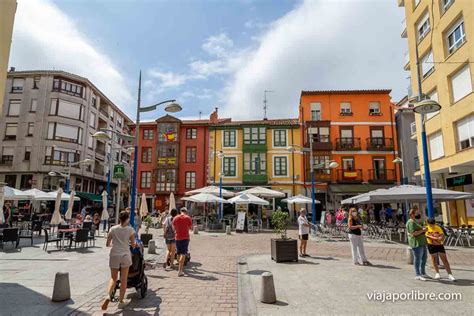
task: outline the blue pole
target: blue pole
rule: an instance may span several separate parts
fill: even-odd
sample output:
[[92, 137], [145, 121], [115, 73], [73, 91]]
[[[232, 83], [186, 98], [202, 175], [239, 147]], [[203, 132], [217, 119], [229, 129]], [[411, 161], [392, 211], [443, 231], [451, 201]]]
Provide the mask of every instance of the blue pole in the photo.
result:
[[107, 174], [107, 180], [106, 191], [108, 195], [109, 196], [110, 196], [110, 192], [111, 176], [111, 158], [109, 153], [109, 166]]
[[134, 157], [133, 166], [132, 184], [131, 197], [130, 225], [135, 229], [135, 211], [137, 184], [138, 162], [138, 150], [139, 132], [140, 112], [141, 90], [141, 72], [140, 70], [139, 79], [138, 93], [137, 106], [137, 115], [135, 131]]
[[424, 166], [424, 172], [426, 191], [426, 196], [428, 212], [428, 217], [434, 217], [434, 211], [432, 195], [432, 191], [430, 171], [428, 152], [427, 145], [427, 139], [426, 135], [424, 118], [425, 114], [422, 114], [422, 129], [421, 133], [422, 145], [423, 158]]
[[315, 187], [314, 174], [314, 170], [312, 167], [311, 172], [311, 189], [312, 203], [311, 208], [312, 206], [312, 222], [315, 226], [316, 222], [316, 217], [315, 198]]
[[[221, 199], [222, 197], [222, 174], [221, 172], [220, 181], [219, 196]], [[218, 218], [220, 219], [221, 218], [222, 208], [222, 201], [219, 206], [219, 214]]]

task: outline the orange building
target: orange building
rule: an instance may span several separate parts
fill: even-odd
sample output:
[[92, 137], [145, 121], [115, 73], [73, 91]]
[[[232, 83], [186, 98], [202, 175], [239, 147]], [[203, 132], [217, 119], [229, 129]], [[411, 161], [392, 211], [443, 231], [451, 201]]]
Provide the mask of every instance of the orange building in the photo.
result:
[[[340, 206], [340, 200], [378, 188], [393, 186], [399, 179], [393, 160], [396, 156], [396, 130], [394, 116], [393, 105], [390, 100], [390, 90], [331, 90], [329, 91], [302, 91], [300, 99], [299, 118], [303, 129], [302, 142], [308, 148], [312, 148], [313, 154], [313, 163], [315, 167], [315, 180], [317, 184], [316, 199], [323, 201], [319, 209], [327, 202], [328, 209], [335, 209]], [[304, 181], [305, 187], [310, 188], [311, 184], [309, 155], [304, 155], [302, 161], [305, 170]], [[328, 169], [330, 161], [336, 161], [339, 166], [334, 169]]]

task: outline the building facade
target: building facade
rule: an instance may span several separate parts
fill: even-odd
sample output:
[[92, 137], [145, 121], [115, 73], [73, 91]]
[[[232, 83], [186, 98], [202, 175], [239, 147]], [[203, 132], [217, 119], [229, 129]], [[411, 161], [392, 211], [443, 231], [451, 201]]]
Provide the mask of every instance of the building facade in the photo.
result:
[[[299, 108], [299, 119], [302, 126], [301, 142], [308, 148], [312, 149], [313, 159], [312, 163], [307, 155], [302, 163], [304, 170], [304, 181], [306, 186], [310, 185], [310, 163], [314, 164], [318, 200], [327, 201], [328, 209], [335, 209], [340, 206], [340, 201], [351, 196], [366, 192], [374, 189], [391, 186], [398, 182], [398, 175], [393, 162], [397, 155], [397, 146], [393, 106], [390, 100], [390, 90], [364, 90], [332, 91], [302, 91]], [[335, 169], [328, 169], [331, 161], [337, 162], [339, 167]]]
[[[65, 177], [48, 175], [51, 171], [66, 174], [70, 171], [70, 187], [78, 192], [100, 194], [106, 187], [109, 157], [112, 157], [114, 163], [120, 159], [120, 153], [115, 144], [113, 151], [110, 142], [93, 138], [93, 134], [101, 129], [109, 129], [122, 133], [129, 133], [127, 125], [132, 121], [95, 86], [88, 79], [63, 71], [10, 71], [8, 75], [0, 128], [1, 137], [0, 181], [5, 182], [10, 186], [21, 189], [37, 188], [48, 191], [65, 186]], [[88, 158], [94, 160], [94, 165], [69, 167], [69, 165]], [[129, 155], [122, 147], [122, 160], [127, 160]], [[112, 178], [112, 191], [116, 191], [117, 181]], [[115, 134], [109, 133], [118, 142], [124, 145], [123, 141], [117, 139]], [[127, 194], [128, 190], [124, 187], [122, 192]]]
[[[407, 63], [404, 68], [411, 73], [411, 90], [415, 96], [419, 94], [418, 83], [416, 49], [418, 47], [422, 91], [423, 95], [437, 101], [442, 107], [439, 112], [427, 115], [425, 124], [428, 144], [431, 176], [434, 186], [469, 192], [474, 192], [472, 181], [474, 169], [474, 96], [473, 92], [474, 22], [474, 6], [471, 0], [420, 0], [410, 1], [398, 0], [399, 6], [404, 7], [405, 13], [406, 28], [402, 34], [408, 41], [409, 50]], [[448, 222], [452, 225], [474, 224], [474, 200], [445, 203], [441, 205], [444, 222]], [[418, 155], [420, 159], [420, 170], [417, 174], [423, 176], [423, 164], [421, 144], [421, 117], [417, 115], [416, 126], [418, 142]]]
[[3, 97], [5, 92], [5, 87], [7, 76], [7, 71], [9, 60], [10, 50], [12, 39], [12, 35], [17, 4], [16, 0], [4, 0], [0, 2], [0, 96]]

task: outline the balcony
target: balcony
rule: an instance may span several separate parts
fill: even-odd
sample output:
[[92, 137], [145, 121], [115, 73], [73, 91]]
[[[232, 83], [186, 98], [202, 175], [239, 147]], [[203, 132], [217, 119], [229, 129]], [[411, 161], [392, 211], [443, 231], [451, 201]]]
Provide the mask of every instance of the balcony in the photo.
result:
[[0, 159], [0, 165], [3, 166], [12, 166], [13, 164], [13, 156], [9, 155], [2, 155]]
[[361, 169], [347, 170], [342, 169], [338, 169], [337, 172], [337, 182], [340, 183], [352, 184], [355, 183], [362, 183], [363, 179], [362, 175], [362, 171]]
[[242, 179], [244, 184], [265, 184], [268, 182], [268, 178], [266, 174], [256, 174], [244, 173], [243, 175], [243, 179]]
[[366, 139], [367, 145], [367, 150], [382, 151], [390, 151], [394, 149], [393, 139], [389, 138], [384, 138], [374, 137], [372, 138], [368, 138]]
[[409, 52], [405, 52], [404, 57], [404, 70], [408, 71], [409, 69], [410, 71], [410, 59]]
[[106, 120], [109, 116], [109, 115], [107, 111], [107, 110], [102, 107], [100, 107], [99, 110], [99, 114], [103, 116]]
[[355, 138], [345, 137], [343, 138], [337, 138], [336, 141], [336, 150], [340, 151], [353, 150], [359, 150], [361, 149], [361, 145], [360, 138]]
[[331, 144], [329, 135], [319, 135], [321, 136], [316, 136], [311, 139], [312, 141], [311, 145], [305, 143], [305, 147], [308, 148], [311, 146], [313, 150], [323, 150], [328, 151], [332, 150], [332, 142]]
[[369, 169], [369, 183], [374, 184], [390, 184], [395, 183], [396, 179], [395, 178], [395, 170], [393, 169]]
[[[332, 180], [332, 174], [331, 169], [314, 169], [314, 178], [315, 182], [331, 182]], [[307, 169], [307, 177], [306, 182], [311, 181], [311, 176], [310, 169]]]
[[242, 148], [243, 152], [265, 152], [267, 151], [267, 147], [266, 144], [256, 144], [244, 143]]

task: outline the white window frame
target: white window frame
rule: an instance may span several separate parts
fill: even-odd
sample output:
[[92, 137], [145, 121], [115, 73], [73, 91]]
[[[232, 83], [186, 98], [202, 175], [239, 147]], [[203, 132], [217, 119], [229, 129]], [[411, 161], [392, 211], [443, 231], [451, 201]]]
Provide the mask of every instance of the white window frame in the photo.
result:
[[[463, 150], [474, 147], [474, 114], [472, 114], [456, 122], [457, 140], [457, 146], [458, 150]], [[462, 148], [462, 143], [467, 141], [468, 146]], [[463, 124], [462, 126], [464, 131], [460, 131], [461, 124]]]
[[340, 114], [345, 114], [347, 115], [352, 114], [352, 107], [351, 102], [340, 102]]
[[[433, 100], [437, 102], [439, 102], [438, 98], [438, 94], [436, 89], [435, 89], [429, 93], [428, 96], [431, 100]], [[437, 115], [438, 113], [439, 115], [439, 111], [435, 111], [437, 112], [434, 112], [426, 114], [426, 120], [428, 120]]]
[[21, 108], [21, 104], [22, 104], [21, 100], [16, 99], [13, 99], [9, 100], [7, 115], [7, 116], [12, 117], [16, 117], [20, 116]]
[[440, 0], [441, 3], [440, 6], [442, 10], [442, 13], [445, 13], [454, 2], [454, 0]]
[[196, 172], [194, 171], [186, 171], [185, 174], [185, 189], [195, 189], [196, 187]]
[[140, 174], [140, 188], [147, 189], [151, 188], [151, 180], [152, 172], [150, 171], [141, 171]]
[[34, 134], [34, 126], [35, 126], [34, 122], [28, 122], [27, 125], [27, 135], [25, 136], [33, 136]]
[[94, 112], [90, 112], [89, 121], [89, 126], [92, 128], [96, 129], [96, 121], [97, 117], [95, 116], [97, 116]]
[[435, 160], [444, 157], [445, 153], [444, 152], [443, 135], [441, 131], [439, 131], [432, 134], [428, 137], [428, 141], [430, 154], [430, 160]]
[[311, 103], [310, 104], [311, 110], [310, 112], [312, 121], [318, 121], [322, 120], [322, 109], [321, 102], [313, 102]]
[[[277, 148], [286, 148], [288, 145], [288, 130], [286, 129], [274, 129], [273, 132], [272, 143], [272, 147]], [[285, 140], [284, 144], [279, 146], [275, 145], [276, 141], [275, 143], [276, 138], [275, 136], [277, 131], [280, 132], [285, 132], [283, 133], [285, 136]]]
[[[237, 144], [238, 136], [237, 130], [222, 130], [222, 136], [221, 134], [222, 142], [222, 147], [225, 148], [237, 148]], [[233, 133], [234, 135], [234, 146], [227, 146], [225, 141], [226, 137], [226, 133]]]
[[[272, 176], [274, 178], [285, 178], [289, 177], [289, 156], [287, 155], [277, 155], [273, 156]], [[286, 174], [281, 174], [277, 175], [276, 170], [276, 161], [277, 157], [279, 159], [284, 158], [284, 159], [286, 162]]]
[[422, 77], [425, 78], [431, 74], [434, 70], [434, 65], [433, 52], [431, 48], [421, 59]]
[[[470, 64], [468, 63], [460, 68], [454, 73], [449, 77], [451, 87], [452, 97], [452, 102], [455, 103], [462, 99], [466, 96], [472, 93], [472, 80], [470, 68]], [[454, 83], [456, 79], [460, 80], [461, 75], [464, 77], [461, 77], [469, 82], [464, 83], [456, 89]], [[459, 81], [460, 84], [463, 81]], [[467, 71], [467, 73], [463, 72]]]
[[[234, 158], [235, 160], [235, 175], [231, 176], [229, 176], [225, 175], [225, 172], [222, 172], [222, 178], [227, 178], [234, 179], [239, 177], [239, 160], [237, 155], [231, 155], [225, 154], [225, 158], [224, 156], [221, 160], [220, 158], [220, 164], [224, 164], [225, 159], [230, 158]], [[222, 166], [221, 165], [221, 170], [224, 171], [224, 167]]]
[[[459, 18], [461, 19], [455, 23], [449, 30], [449, 31], [445, 33], [445, 39], [447, 47], [448, 54], [451, 54], [455, 52], [466, 40], [465, 27], [463, 18]], [[449, 40], [451, 36], [455, 37], [456, 33], [456, 31], [459, 27], [460, 34], [460, 38], [458, 38], [454, 41], [453, 39], [453, 43], [450, 47], [449, 42]]]
[[5, 138], [7, 138], [7, 136], [11, 136], [11, 137], [15, 136], [15, 138], [8, 138], [11, 140], [17, 139], [16, 138], [18, 131], [18, 123], [6, 123], [5, 134]]
[[379, 101], [372, 101], [370, 102], [369, 103], [369, 115], [377, 115], [381, 114], [381, 105]]
[[[430, 20], [430, 16], [429, 11], [426, 11], [426, 12], [422, 17], [417, 23], [416, 26], [417, 36], [418, 42], [422, 42], [420, 41], [429, 33], [431, 29]], [[421, 31], [423, 28], [423, 32], [420, 33], [420, 29]]]

